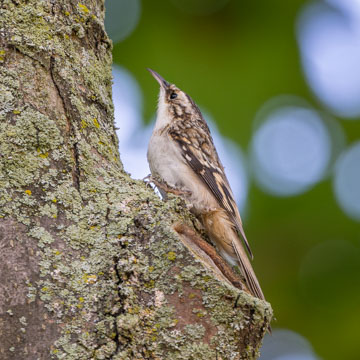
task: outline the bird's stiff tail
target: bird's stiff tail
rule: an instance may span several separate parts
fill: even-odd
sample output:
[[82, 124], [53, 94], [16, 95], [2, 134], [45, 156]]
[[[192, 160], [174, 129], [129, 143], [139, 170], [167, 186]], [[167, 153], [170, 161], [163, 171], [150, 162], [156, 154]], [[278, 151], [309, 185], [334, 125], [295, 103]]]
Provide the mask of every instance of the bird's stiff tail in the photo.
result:
[[252, 267], [243, 246], [238, 238], [233, 240], [232, 244], [234, 249], [236, 253], [241, 275], [245, 278], [246, 284], [250, 291], [253, 295], [260, 299], [265, 300], [264, 296], [259, 283]]
[[202, 217], [204, 225], [210, 237], [216, 244], [222, 256], [229, 262], [234, 265], [236, 264], [239, 266], [241, 274], [244, 278], [247, 287], [252, 295], [260, 299], [265, 300], [262, 290], [252, 267], [243, 245], [235, 229], [233, 224], [224, 210], [221, 209], [213, 211], [204, 214]]

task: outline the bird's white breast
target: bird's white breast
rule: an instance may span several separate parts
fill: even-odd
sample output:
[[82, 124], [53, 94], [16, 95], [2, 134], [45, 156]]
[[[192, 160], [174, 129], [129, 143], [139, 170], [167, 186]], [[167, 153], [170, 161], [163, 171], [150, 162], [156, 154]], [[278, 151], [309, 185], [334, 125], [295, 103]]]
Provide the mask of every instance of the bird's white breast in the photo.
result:
[[151, 138], [149, 144], [147, 156], [151, 172], [154, 177], [164, 181], [173, 188], [182, 191], [191, 193], [187, 196], [184, 196], [193, 206], [195, 212], [199, 213], [213, 209], [218, 207], [217, 201], [199, 177], [191, 168], [181, 154], [181, 150], [177, 143], [170, 138], [166, 131], [154, 130]]
[[179, 149], [175, 143], [170, 139], [166, 132], [162, 134], [158, 131], [154, 131], [151, 137], [149, 144], [147, 156], [151, 172], [155, 177], [159, 177], [160, 180], [164, 180], [167, 184], [174, 188], [177, 188], [181, 186], [181, 172], [186, 171], [185, 165]]

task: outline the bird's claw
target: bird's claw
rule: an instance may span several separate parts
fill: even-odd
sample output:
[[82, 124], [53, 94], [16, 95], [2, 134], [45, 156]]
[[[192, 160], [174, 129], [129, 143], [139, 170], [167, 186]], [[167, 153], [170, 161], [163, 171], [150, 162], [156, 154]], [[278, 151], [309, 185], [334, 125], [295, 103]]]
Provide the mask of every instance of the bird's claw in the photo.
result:
[[162, 190], [161, 193], [171, 193], [179, 196], [184, 195], [189, 196], [192, 194], [191, 191], [182, 190], [176, 189], [170, 186], [163, 182], [161, 182], [157, 180], [150, 174], [143, 178], [143, 180], [146, 184], [146, 186], [150, 186], [150, 184], [154, 184], [158, 189]]
[[145, 183], [146, 187], [151, 187], [151, 183], [155, 183], [154, 182], [153, 178], [151, 174], [148, 175], [142, 179]]

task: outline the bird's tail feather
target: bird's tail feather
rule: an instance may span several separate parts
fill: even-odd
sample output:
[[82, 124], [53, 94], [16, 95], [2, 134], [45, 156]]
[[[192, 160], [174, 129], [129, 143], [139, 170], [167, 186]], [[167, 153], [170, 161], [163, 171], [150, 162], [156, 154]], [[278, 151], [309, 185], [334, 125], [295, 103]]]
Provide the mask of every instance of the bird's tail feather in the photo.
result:
[[252, 267], [243, 246], [240, 242], [238, 238], [232, 241], [232, 244], [237, 256], [241, 275], [245, 278], [246, 284], [253, 295], [260, 299], [265, 300], [264, 296], [259, 283]]
[[211, 239], [215, 242], [223, 257], [232, 264], [238, 264], [240, 269], [241, 274], [244, 278], [247, 286], [252, 295], [256, 296], [260, 299], [265, 300], [264, 296], [251, 264], [244, 247], [237, 233], [234, 228], [233, 224], [224, 210], [221, 209], [209, 212], [202, 215], [203, 223]]

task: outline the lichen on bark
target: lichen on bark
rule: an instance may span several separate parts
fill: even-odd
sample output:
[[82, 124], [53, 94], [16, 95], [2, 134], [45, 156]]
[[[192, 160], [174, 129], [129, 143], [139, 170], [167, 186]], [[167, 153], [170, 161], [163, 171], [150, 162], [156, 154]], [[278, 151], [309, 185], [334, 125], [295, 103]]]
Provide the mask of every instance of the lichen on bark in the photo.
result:
[[118, 144], [114, 128], [111, 94], [111, 43], [103, 29], [104, 3], [99, 0], [73, 1], [5, 0], [0, 3], [0, 242], [0, 357], [23, 359], [216, 359], [255, 359], [271, 315], [270, 305], [254, 298], [215, 276], [184, 244], [173, 228], [174, 223], [182, 222], [192, 226], [193, 218], [179, 198], [173, 197], [164, 203], [142, 182], [132, 180], [123, 170], [118, 152]]

